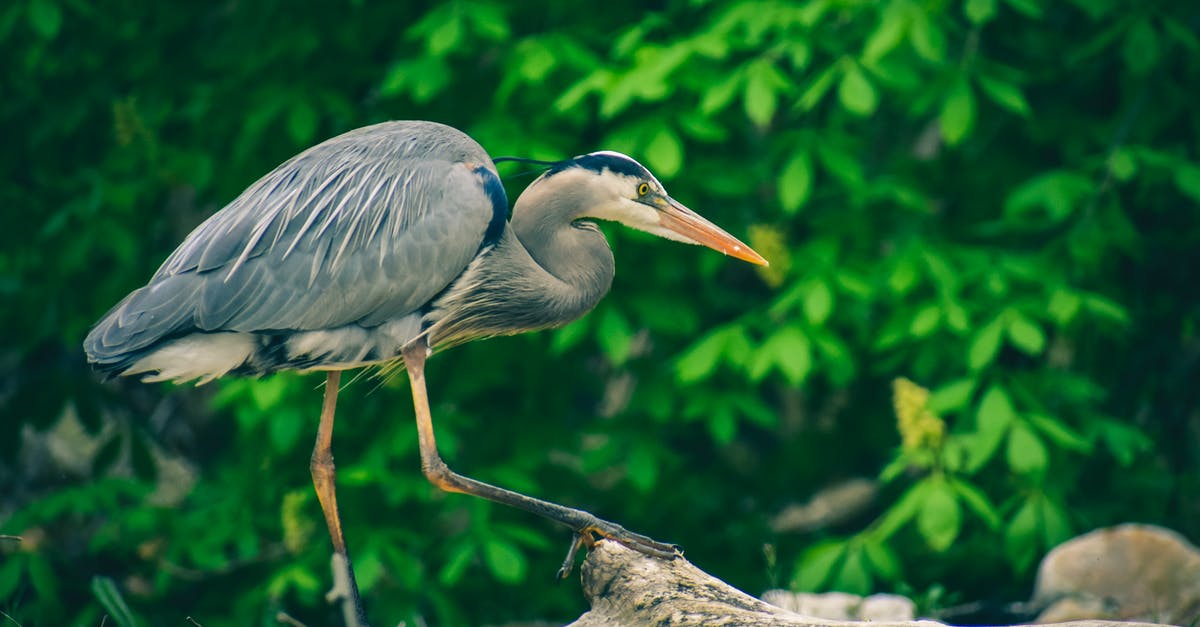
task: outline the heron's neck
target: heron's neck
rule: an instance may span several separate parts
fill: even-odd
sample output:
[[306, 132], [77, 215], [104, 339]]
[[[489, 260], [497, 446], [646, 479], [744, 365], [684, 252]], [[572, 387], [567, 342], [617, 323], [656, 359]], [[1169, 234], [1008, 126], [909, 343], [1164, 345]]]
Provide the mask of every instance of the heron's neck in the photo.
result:
[[560, 204], [547, 204], [548, 199], [530, 203], [528, 191], [517, 201], [510, 224], [493, 247], [475, 259], [454, 284], [434, 304], [423, 323], [429, 324], [429, 338], [433, 345], [451, 345], [471, 338], [515, 333], [562, 326], [578, 318], [596, 305], [610, 287], [614, 272], [613, 257], [604, 237], [593, 225], [572, 226], [574, 209]]
[[573, 292], [572, 297], [584, 311], [593, 307], [608, 290], [611, 285], [615, 266], [611, 250], [602, 233], [591, 223], [575, 222], [588, 208], [582, 200], [586, 193], [578, 186], [562, 187], [548, 192], [534, 185], [519, 197], [514, 207], [511, 225], [514, 234], [533, 260], [546, 272], [561, 281]]

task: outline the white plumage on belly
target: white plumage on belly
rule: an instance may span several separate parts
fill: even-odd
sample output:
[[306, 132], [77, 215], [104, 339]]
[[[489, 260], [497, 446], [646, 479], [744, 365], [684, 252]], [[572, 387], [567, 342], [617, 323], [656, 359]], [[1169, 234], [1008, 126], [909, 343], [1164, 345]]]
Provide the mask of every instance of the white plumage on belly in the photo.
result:
[[348, 325], [334, 329], [292, 332], [285, 340], [282, 351], [269, 351], [271, 334], [229, 332], [194, 333], [169, 341], [137, 360], [123, 375], [145, 374], [144, 381], [195, 381], [198, 386], [236, 370], [243, 374], [265, 374], [283, 369], [310, 370], [338, 370], [393, 361], [399, 357], [402, 347], [421, 333], [421, 315], [413, 314], [370, 328]]
[[124, 374], [157, 373], [145, 376], [144, 381], [186, 381], [197, 379], [197, 385], [207, 383], [231, 371], [245, 363], [255, 351], [256, 343], [253, 334], [233, 332], [191, 334], [169, 342], [138, 360]]

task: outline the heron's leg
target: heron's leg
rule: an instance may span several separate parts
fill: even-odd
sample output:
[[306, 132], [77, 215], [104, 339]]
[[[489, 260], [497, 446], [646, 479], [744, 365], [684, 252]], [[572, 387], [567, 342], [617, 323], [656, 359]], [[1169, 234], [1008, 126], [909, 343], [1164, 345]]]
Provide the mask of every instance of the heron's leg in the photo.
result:
[[[328, 371], [324, 398], [317, 436], [310, 462], [311, 475], [332, 542], [335, 553], [334, 561], [335, 571], [340, 565], [345, 574], [344, 585], [339, 580], [329, 595], [331, 601], [340, 596], [348, 595], [353, 605], [353, 615], [347, 615], [347, 625], [367, 625], [343, 533], [336, 499], [335, 470], [331, 448], [332, 433], [341, 371]], [[335, 580], [342, 579], [335, 574]], [[352, 624], [349, 619], [357, 619]]]
[[567, 526], [576, 533], [559, 576], [564, 577], [570, 572], [574, 557], [580, 546], [591, 546], [597, 536], [613, 540], [647, 555], [668, 559], [674, 558], [680, 553], [675, 545], [658, 542], [643, 535], [631, 532], [614, 523], [602, 520], [587, 512], [544, 501], [469, 478], [451, 471], [438, 454], [432, 423], [424, 377], [424, 367], [428, 348], [421, 342], [404, 350], [403, 357], [410, 378], [419, 438], [419, 446], [423, 472], [432, 483], [442, 490], [473, 495], [535, 514]]

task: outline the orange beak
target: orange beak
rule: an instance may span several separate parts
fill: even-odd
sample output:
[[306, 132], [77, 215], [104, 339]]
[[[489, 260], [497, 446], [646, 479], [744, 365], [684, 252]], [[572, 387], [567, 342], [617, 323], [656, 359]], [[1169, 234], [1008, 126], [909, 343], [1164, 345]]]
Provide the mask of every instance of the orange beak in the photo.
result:
[[661, 196], [655, 200], [655, 205], [659, 212], [660, 226], [688, 240], [737, 258], [757, 265], [768, 266], [769, 262], [748, 246], [711, 222], [669, 197]]

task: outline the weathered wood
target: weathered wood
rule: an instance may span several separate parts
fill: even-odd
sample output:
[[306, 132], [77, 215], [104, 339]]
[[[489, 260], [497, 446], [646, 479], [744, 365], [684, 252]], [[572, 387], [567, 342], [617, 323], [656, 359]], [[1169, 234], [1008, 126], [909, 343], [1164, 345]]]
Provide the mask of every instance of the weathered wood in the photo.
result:
[[[733, 588], [699, 569], [682, 557], [670, 560], [649, 557], [611, 541], [599, 541], [581, 567], [582, 588], [593, 608], [567, 627], [630, 627], [668, 624], [673, 627], [772, 626], [805, 625], [810, 626], [849, 625], [853, 623], [803, 616], [769, 604]], [[1153, 624], [1095, 620], [1060, 623], [1064, 627], [1149, 627]], [[905, 622], [872, 622], [870, 627], [945, 627], [931, 620]]]
[[571, 627], [604, 627], [641, 625], [704, 626], [745, 625], [825, 625], [835, 622], [808, 618], [769, 604], [733, 588], [697, 568], [681, 556], [670, 561], [645, 556], [615, 542], [601, 541], [595, 545], [581, 568], [583, 590], [593, 609], [580, 617]]

